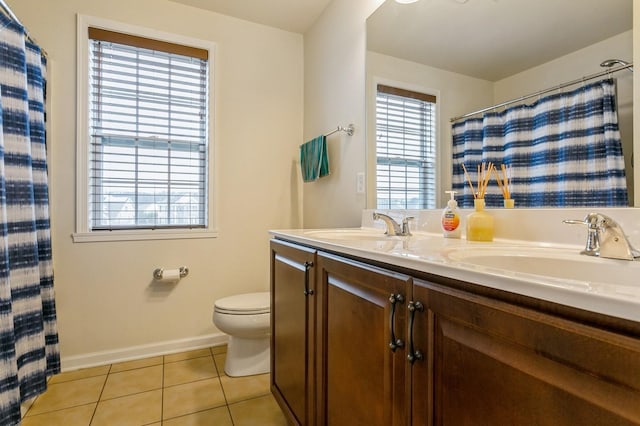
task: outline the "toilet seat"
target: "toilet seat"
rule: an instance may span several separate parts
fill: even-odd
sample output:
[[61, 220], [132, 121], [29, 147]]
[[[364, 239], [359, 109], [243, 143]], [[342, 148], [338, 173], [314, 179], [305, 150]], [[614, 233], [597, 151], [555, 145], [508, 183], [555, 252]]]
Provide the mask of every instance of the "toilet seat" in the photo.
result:
[[270, 292], [258, 292], [256, 293], [249, 293], [236, 295], [223, 298], [215, 301], [214, 306], [214, 311], [222, 314], [239, 315], [252, 315], [270, 313]]

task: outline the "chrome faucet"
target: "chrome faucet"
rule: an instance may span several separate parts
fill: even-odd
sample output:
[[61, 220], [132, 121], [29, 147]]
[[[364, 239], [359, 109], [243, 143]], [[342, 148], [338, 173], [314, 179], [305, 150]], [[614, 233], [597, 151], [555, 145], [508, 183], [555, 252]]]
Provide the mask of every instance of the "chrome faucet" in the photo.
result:
[[564, 220], [562, 223], [586, 225], [588, 229], [587, 239], [585, 249], [581, 251], [581, 254], [606, 258], [630, 260], [640, 257], [640, 252], [632, 247], [619, 224], [609, 217], [603, 214], [597, 213], [590, 213], [582, 220]]
[[391, 236], [410, 236], [412, 235], [409, 228], [409, 221], [415, 218], [410, 216], [403, 218], [401, 225], [396, 222], [393, 218], [385, 214], [373, 212], [373, 220], [381, 220], [385, 222], [387, 229], [385, 234]]

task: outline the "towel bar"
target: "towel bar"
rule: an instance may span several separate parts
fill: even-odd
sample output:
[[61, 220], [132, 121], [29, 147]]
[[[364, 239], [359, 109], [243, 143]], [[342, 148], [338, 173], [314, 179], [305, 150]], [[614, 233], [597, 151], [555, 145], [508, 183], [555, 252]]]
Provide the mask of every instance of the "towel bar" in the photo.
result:
[[352, 136], [354, 132], [354, 126], [353, 124], [349, 124], [345, 129], [345, 127], [339, 126], [334, 130], [324, 135], [326, 137], [340, 131], [346, 132], [349, 136]]

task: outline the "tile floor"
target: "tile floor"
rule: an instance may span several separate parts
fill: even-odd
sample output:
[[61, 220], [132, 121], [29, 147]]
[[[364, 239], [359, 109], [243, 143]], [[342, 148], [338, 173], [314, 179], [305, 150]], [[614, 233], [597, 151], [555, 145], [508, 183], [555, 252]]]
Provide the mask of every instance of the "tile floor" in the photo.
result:
[[267, 426], [288, 424], [269, 390], [269, 374], [234, 378], [226, 376], [223, 369], [227, 346], [222, 346], [68, 372], [52, 377], [47, 391], [35, 399], [30, 406], [23, 404], [23, 426], [57, 425], [72, 426], [141, 426], [234, 425]]

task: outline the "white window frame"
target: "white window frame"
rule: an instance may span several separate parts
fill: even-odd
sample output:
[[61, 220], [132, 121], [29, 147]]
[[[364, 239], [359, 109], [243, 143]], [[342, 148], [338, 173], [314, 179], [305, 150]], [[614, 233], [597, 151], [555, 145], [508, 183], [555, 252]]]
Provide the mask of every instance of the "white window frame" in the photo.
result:
[[[216, 117], [215, 98], [218, 92], [215, 84], [216, 44], [212, 42], [121, 23], [114, 21], [78, 14], [77, 19], [77, 130], [76, 153], [76, 229], [72, 236], [74, 242], [121, 241], [202, 238], [215, 238], [218, 234], [216, 224], [218, 203], [216, 198], [217, 172], [217, 158], [215, 146], [216, 135], [215, 130]], [[104, 231], [91, 231], [89, 227], [89, 78], [89, 46], [88, 27], [97, 28], [204, 49], [209, 52], [208, 149], [207, 178], [207, 223], [205, 228], [149, 229], [132, 229]]]

